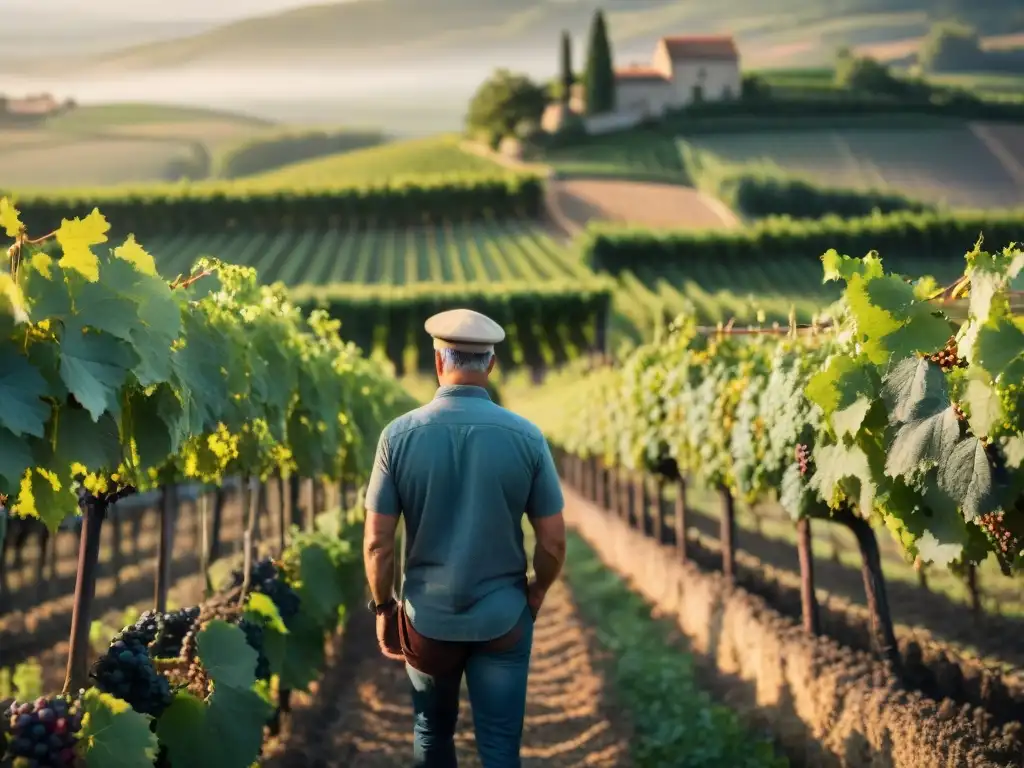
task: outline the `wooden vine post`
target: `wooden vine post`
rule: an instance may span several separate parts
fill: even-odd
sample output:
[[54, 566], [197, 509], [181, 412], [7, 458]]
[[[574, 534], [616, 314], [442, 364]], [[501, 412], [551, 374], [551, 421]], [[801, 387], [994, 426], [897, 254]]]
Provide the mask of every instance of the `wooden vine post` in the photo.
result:
[[[285, 485], [285, 480], [279, 472], [276, 476], [276, 486], [278, 493], [278, 543], [280, 551], [284, 551], [287, 545], [287, 535], [289, 527], [288, 522], [288, 513], [286, 503], [287, 497]], [[341, 507], [344, 509], [344, 502]]]
[[811, 520], [807, 517], [803, 517], [797, 523], [797, 546], [801, 579], [801, 604], [802, 626], [807, 633], [815, 636], [820, 634], [820, 626], [819, 609], [815, 589]]
[[91, 652], [90, 646], [91, 610], [94, 595], [103, 523], [111, 505], [136, 491], [132, 486], [121, 489], [112, 488], [108, 493], [96, 496], [83, 489], [79, 490], [79, 506], [83, 520], [81, 530], [73, 607], [71, 621], [69, 655], [63, 692], [69, 694], [86, 686]]
[[674, 524], [676, 536], [676, 547], [680, 560], [684, 562], [688, 559], [687, 544], [687, 526], [686, 522], [687, 514], [687, 488], [685, 479], [681, 475], [676, 482], [676, 495], [674, 507]]
[[659, 545], [664, 543], [664, 480], [660, 475], [655, 478], [655, 491], [654, 498], [655, 508], [653, 532], [653, 536]]
[[635, 475], [636, 496], [639, 508], [637, 518], [637, 525], [640, 530], [645, 536], [650, 534], [651, 530], [649, 489], [646, 475], [642, 470]]
[[883, 575], [877, 538], [870, 523], [847, 506], [832, 512], [832, 520], [847, 527], [856, 537], [862, 560], [862, 573], [867, 607], [869, 612], [873, 642], [879, 655], [890, 664], [893, 671], [897, 676], [902, 675], [902, 663], [895, 634]]
[[724, 577], [730, 582], [735, 582], [735, 536], [736, 528], [734, 499], [729, 489], [724, 486], [719, 486], [719, 493], [721, 502], [720, 525], [721, 566]]
[[177, 486], [172, 483], [165, 483], [161, 488], [159, 517], [160, 521], [154, 602], [154, 609], [161, 613], [167, 612], [167, 600], [171, 579], [171, 565], [173, 558], [173, 542], [177, 503]]

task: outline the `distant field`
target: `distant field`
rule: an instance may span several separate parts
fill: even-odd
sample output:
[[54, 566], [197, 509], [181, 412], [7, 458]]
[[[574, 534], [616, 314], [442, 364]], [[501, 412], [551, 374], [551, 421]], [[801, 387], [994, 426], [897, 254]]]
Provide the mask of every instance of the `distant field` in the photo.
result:
[[868, 128], [854, 130], [781, 132], [687, 137], [696, 147], [712, 151], [725, 160], [738, 163], [768, 160], [787, 171], [807, 176], [825, 185], [855, 188], [890, 188], [924, 201], [964, 208], [998, 208], [1024, 206], [1024, 126], [1002, 125], [955, 125], [924, 130], [891, 130]]
[[229, 123], [251, 127], [268, 127], [273, 124], [268, 121], [232, 112], [189, 106], [135, 103], [111, 103], [98, 105], [82, 105], [67, 113], [49, 121], [47, 126], [54, 129], [79, 131], [154, 124], [208, 122]]
[[188, 159], [190, 148], [188, 144], [171, 140], [147, 140], [132, 138], [83, 138], [67, 141], [43, 138], [30, 145], [16, 145], [12, 148], [4, 143], [4, 135], [0, 132], [0, 179], [4, 185], [16, 188], [38, 188], [85, 187], [147, 182], [166, 179], [167, 170], [174, 161]]
[[737, 217], [722, 204], [689, 187], [676, 184], [650, 183], [602, 178], [561, 180], [554, 182], [554, 198], [562, 214], [577, 226], [583, 227], [591, 220], [607, 221], [640, 226], [667, 228], [689, 227], [703, 229], [721, 229], [740, 225]]
[[197, 108], [138, 104], [110, 104], [79, 107], [36, 128], [0, 128], [0, 181], [6, 186], [18, 188], [61, 188], [144, 183], [168, 180], [183, 163], [195, 163], [198, 155], [217, 152], [221, 147], [246, 139], [253, 138], [273, 130], [271, 124], [247, 116]]
[[459, 138], [453, 134], [427, 138], [397, 142], [289, 165], [269, 173], [249, 177], [248, 181], [259, 184], [291, 186], [338, 184], [384, 183], [390, 179], [415, 176], [422, 177], [472, 173], [496, 173], [502, 171], [502, 167], [487, 159], [464, 151], [459, 146]]
[[660, 133], [638, 130], [611, 136], [593, 139], [577, 145], [552, 149], [545, 153], [544, 162], [550, 165], [561, 177], [601, 177], [681, 183], [686, 183], [687, 179], [677, 147], [670, 138]]
[[427, 282], [458, 283], [487, 283], [592, 277], [591, 273], [539, 226], [524, 222], [509, 221], [483, 224], [458, 224], [410, 229], [339, 229], [288, 231], [276, 233], [224, 233], [212, 238], [207, 234], [144, 238], [143, 245], [154, 254], [160, 271], [169, 278], [188, 270], [197, 257], [207, 255], [256, 268], [263, 282], [281, 281], [288, 285], [320, 285], [343, 282], [399, 286]]

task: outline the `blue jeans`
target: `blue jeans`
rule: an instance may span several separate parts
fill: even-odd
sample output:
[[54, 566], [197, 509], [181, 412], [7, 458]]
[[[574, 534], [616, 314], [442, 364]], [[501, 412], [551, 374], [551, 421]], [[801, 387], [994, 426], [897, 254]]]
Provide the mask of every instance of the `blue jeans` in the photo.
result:
[[463, 670], [444, 677], [433, 677], [406, 665], [412, 685], [412, 695], [415, 714], [414, 731], [414, 767], [419, 768], [455, 768], [457, 764], [454, 737], [458, 718], [461, 681], [465, 673], [471, 703], [477, 748], [483, 768], [518, 768], [521, 764], [519, 756], [525, 712], [528, 673], [533, 637], [533, 620], [527, 608], [519, 619], [520, 637], [512, 647], [502, 651], [485, 650], [480, 643], [469, 649]]

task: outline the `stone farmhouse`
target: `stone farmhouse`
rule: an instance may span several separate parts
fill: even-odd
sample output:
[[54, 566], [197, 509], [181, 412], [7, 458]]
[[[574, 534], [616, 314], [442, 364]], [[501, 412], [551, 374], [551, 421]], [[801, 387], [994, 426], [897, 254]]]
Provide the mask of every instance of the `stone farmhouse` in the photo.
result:
[[[657, 42], [650, 65], [635, 65], [615, 70], [616, 107], [613, 113], [584, 117], [584, 125], [589, 133], [599, 133], [626, 128], [645, 120], [658, 118], [668, 111], [696, 103], [740, 98], [742, 77], [739, 52], [733, 37], [725, 35], [671, 36], [662, 38]], [[542, 117], [542, 129], [550, 131], [558, 130], [568, 116], [560, 104], [551, 104]], [[569, 111], [582, 115], [585, 111], [583, 88], [577, 85], [569, 102]]]

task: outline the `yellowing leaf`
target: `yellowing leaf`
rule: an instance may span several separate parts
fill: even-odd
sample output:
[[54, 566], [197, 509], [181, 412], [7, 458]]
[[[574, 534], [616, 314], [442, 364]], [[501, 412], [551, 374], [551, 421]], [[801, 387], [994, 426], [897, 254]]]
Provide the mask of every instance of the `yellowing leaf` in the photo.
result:
[[23, 292], [20, 287], [9, 274], [0, 273], [0, 312], [4, 312], [13, 317], [15, 322], [19, 324], [29, 322], [29, 317], [26, 310]]
[[72, 220], [64, 219], [56, 233], [56, 237], [61, 246], [64, 255], [59, 262], [60, 267], [74, 269], [93, 282], [99, 279], [99, 264], [98, 259], [90, 247], [106, 242], [110, 225], [96, 208], [88, 216], [83, 219], [77, 217]]
[[7, 198], [0, 198], [0, 227], [3, 227], [7, 236], [13, 238], [18, 236], [24, 227], [20, 219], [18, 210], [10, 202]]
[[134, 235], [129, 235], [124, 244], [118, 247], [114, 251], [114, 256], [127, 261], [135, 265], [139, 272], [149, 275], [156, 275], [157, 273], [155, 262], [153, 256], [146, 251], [135, 239]]

